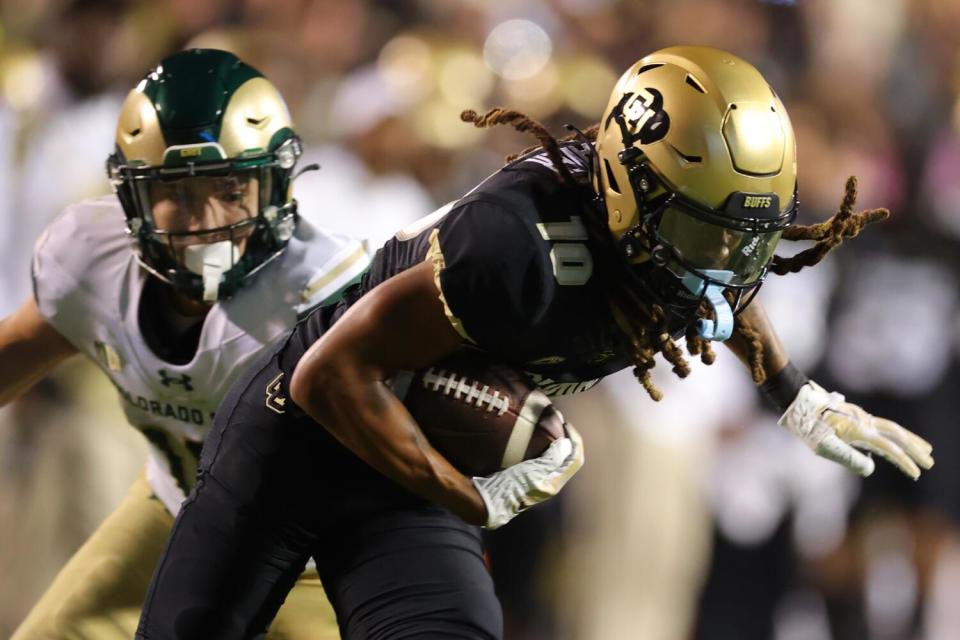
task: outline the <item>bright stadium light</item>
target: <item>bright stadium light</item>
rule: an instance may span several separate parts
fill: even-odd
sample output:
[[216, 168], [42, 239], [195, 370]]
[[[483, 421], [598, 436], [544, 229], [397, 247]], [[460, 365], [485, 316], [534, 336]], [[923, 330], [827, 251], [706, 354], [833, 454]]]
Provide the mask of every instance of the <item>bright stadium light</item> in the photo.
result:
[[489, 33], [484, 45], [484, 60], [490, 69], [503, 78], [510, 80], [520, 80], [534, 75], [546, 65], [550, 58], [552, 50], [552, 43], [548, 34], [538, 25], [532, 21], [521, 19], [512, 19], [499, 24]]

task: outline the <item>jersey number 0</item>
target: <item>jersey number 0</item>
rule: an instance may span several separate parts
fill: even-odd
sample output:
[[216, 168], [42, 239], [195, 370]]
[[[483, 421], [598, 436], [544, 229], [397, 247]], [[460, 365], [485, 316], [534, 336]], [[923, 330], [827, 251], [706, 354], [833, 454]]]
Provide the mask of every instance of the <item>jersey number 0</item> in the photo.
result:
[[580, 216], [571, 216], [569, 221], [563, 222], [538, 223], [537, 228], [542, 238], [552, 243], [550, 255], [554, 275], [559, 285], [566, 286], [584, 285], [591, 277], [593, 270], [593, 259], [588, 247], [583, 242], [589, 238]]

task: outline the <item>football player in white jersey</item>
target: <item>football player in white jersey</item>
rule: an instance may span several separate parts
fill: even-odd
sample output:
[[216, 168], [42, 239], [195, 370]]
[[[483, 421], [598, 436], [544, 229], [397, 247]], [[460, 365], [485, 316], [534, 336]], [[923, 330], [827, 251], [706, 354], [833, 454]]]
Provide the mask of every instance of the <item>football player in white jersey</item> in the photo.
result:
[[[123, 502], [66, 565], [13, 638], [132, 638], [148, 583], [180, 504], [193, 485], [200, 446], [210, 427], [214, 411], [237, 374], [287, 332], [308, 309], [333, 300], [366, 269], [368, 259], [360, 243], [320, 231], [299, 219], [291, 188], [301, 147], [282, 96], [266, 78], [231, 54], [213, 50], [189, 50], [167, 57], [130, 92], [122, 107], [116, 133], [116, 149], [106, 164], [116, 194], [71, 205], [51, 223], [36, 245], [33, 263], [34, 295], [0, 323], [0, 362], [18, 362], [18, 367], [0, 367], [0, 406], [18, 397], [62, 361], [79, 352], [93, 359], [116, 386], [129, 423], [142, 431], [150, 444], [147, 466]], [[290, 638], [340, 637], [315, 572], [302, 575], [271, 629], [271, 636]]]

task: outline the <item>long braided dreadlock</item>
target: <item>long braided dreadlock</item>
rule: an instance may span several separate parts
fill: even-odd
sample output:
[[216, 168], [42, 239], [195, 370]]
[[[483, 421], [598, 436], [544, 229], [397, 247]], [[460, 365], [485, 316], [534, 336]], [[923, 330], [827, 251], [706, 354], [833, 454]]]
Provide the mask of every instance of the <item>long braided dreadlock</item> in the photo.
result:
[[[800, 241], [811, 240], [816, 241], [814, 245], [792, 256], [786, 257], [775, 255], [768, 270], [777, 275], [784, 275], [797, 272], [805, 267], [817, 265], [828, 253], [841, 244], [844, 240], [856, 237], [866, 225], [889, 218], [890, 212], [885, 208], [876, 208], [854, 213], [853, 208], [856, 202], [858, 182], [854, 175], [847, 179], [845, 186], [845, 195], [837, 212], [826, 221], [810, 225], [793, 225], [786, 228], [781, 238], [792, 241]], [[763, 350], [759, 332], [743, 315], [737, 317], [736, 329], [748, 344], [750, 365], [753, 381], [759, 385], [766, 379], [767, 373], [762, 366]]]
[[[583, 217], [590, 238], [601, 250], [595, 253], [595, 263], [613, 318], [630, 343], [634, 374], [652, 399], [660, 400], [663, 394], [653, 383], [651, 376], [656, 354], [660, 353], [672, 366], [673, 373], [684, 379], [690, 372], [690, 367], [668, 330], [669, 314], [659, 305], [642, 298], [643, 285], [625, 260], [620, 259], [606, 220], [601, 219], [601, 208], [590, 206], [588, 214]], [[815, 245], [791, 257], [775, 256], [769, 268], [774, 274], [782, 275], [815, 265], [829, 252], [845, 240], [856, 236], [865, 225], [888, 217], [887, 209], [874, 209], [854, 214], [852, 208], [856, 199], [857, 180], [852, 176], [847, 182], [845, 196], [838, 212], [827, 221], [809, 226], [797, 225], [786, 228], [782, 236], [786, 240], [816, 240]], [[511, 125], [518, 131], [532, 133], [540, 143], [505, 158], [508, 163], [541, 147], [550, 159], [564, 183], [574, 186], [588, 186], [575, 179], [563, 162], [559, 144], [576, 140], [589, 144], [595, 142], [600, 125], [595, 125], [583, 132], [576, 132], [557, 140], [542, 124], [520, 112], [497, 107], [481, 115], [471, 109], [461, 112], [461, 120], [480, 128], [501, 124]], [[741, 316], [737, 316], [735, 330], [748, 346], [752, 379], [758, 384], [766, 379], [763, 363], [763, 348], [759, 331]], [[712, 364], [716, 357], [708, 340], [701, 338], [692, 325], [687, 329], [686, 342], [689, 354], [699, 356], [703, 364]], [[702, 317], [710, 314], [705, 303], [697, 313]]]

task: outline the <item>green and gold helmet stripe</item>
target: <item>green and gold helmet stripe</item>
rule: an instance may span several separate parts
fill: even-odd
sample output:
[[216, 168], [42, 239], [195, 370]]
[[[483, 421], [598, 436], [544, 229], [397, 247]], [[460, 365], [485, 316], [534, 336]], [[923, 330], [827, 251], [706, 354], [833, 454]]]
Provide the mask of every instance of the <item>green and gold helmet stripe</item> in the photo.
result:
[[196, 50], [173, 56], [153, 70], [127, 97], [122, 106], [116, 133], [116, 145], [129, 166], [179, 166], [188, 162], [200, 163], [262, 155], [271, 152], [293, 136], [293, 125], [287, 106], [275, 86], [254, 69], [224, 51]]

